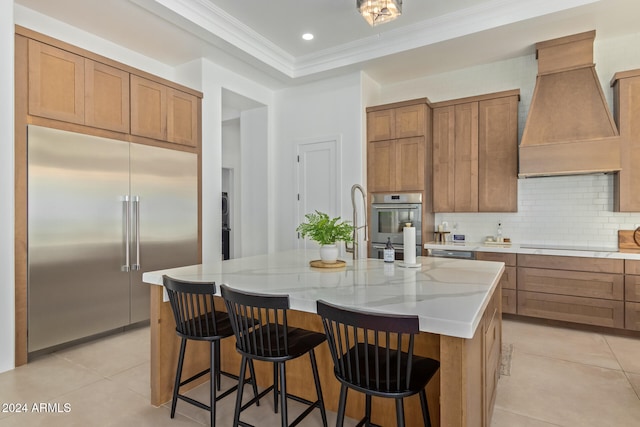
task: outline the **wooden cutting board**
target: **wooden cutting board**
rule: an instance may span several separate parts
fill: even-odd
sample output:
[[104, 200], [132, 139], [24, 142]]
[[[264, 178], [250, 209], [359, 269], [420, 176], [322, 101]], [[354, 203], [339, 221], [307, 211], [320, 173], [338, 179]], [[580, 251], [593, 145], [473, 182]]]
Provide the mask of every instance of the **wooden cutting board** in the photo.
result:
[[[635, 253], [640, 253], [640, 246], [636, 241], [640, 242], [640, 228], [634, 230], [618, 230], [618, 244], [620, 252]], [[634, 238], [634, 233], [635, 235], [635, 241]]]

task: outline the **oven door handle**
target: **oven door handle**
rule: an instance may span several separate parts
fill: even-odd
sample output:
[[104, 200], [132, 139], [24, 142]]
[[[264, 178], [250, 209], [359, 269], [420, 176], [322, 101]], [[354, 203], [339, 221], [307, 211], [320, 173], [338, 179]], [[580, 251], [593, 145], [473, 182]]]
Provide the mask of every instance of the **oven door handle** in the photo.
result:
[[372, 208], [384, 210], [416, 210], [421, 208], [421, 206], [410, 205], [392, 204], [371, 204]]

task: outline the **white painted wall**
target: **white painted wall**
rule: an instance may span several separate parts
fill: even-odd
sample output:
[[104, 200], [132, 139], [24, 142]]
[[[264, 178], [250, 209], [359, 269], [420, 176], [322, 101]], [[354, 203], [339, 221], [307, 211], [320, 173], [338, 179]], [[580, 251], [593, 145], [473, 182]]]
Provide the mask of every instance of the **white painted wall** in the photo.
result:
[[222, 185], [222, 191], [228, 192], [230, 215], [230, 257], [235, 258], [240, 257], [240, 234], [242, 227], [238, 226], [241, 222], [240, 217], [241, 208], [240, 193], [242, 187], [241, 176], [242, 168], [240, 154], [240, 119], [238, 118], [223, 121], [222, 130], [222, 167], [227, 169], [227, 178], [223, 172]]
[[267, 162], [268, 156], [268, 111], [266, 106], [254, 109], [242, 111], [240, 115], [240, 153], [242, 168], [240, 172], [240, 185], [238, 190], [240, 197], [240, 223], [236, 230], [239, 234], [240, 242], [240, 256], [244, 257], [262, 254], [269, 252], [268, 205], [270, 201], [268, 184], [270, 167]]
[[12, 369], [15, 365], [15, 309], [14, 230], [14, 95], [14, 7], [13, 0], [0, 0], [0, 95], [0, 152], [0, 237], [0, 286], [0, 342], [0, 373]]
[[296, 143], [300, 141], [337, 135], [341, 136], [342, 179], [339, 206], [340, 217], [351, 220], [352, 215], [350, 188], [355, 183], [363, 183], [363, 117], [361, 73], [355, 73], [345, 76], [282, 90], [277, 93], [277, 144], [274, 148], [274, 158], [272, 173], [275, 179], [274, 203], [278, 206], [278, 213], [275, 219], [277, 232], [273, 240], [278, 250], [296, 248], [296, 218]]

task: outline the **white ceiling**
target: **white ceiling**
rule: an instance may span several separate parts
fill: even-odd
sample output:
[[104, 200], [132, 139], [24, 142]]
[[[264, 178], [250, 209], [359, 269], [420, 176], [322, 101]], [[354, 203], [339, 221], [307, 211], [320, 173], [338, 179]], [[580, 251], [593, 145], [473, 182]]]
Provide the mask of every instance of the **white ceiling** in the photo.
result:
[[[371, 28], [357, 13], [354, 0], [17, 0], [16, 3], [173, 66], [204, 57], [268, 86], [276, 88], [355, 70], [363, 70], [382, 85], [532, 53], [536, 42], [589, 30], [596, 29], [596, 40], [640, 32], [640, 0], [404, 0], [402, 16], [394, 21]], [[301, 34], [311, 31], [316, 37], [310, 42], [302, 41]]]

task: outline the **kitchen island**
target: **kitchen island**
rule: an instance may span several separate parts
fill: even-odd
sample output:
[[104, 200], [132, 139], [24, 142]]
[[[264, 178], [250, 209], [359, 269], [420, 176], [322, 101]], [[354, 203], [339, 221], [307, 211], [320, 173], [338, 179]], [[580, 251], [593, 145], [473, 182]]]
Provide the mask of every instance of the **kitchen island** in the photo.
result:
[[[441, 369], [426, 388], [433, 425], [450, 426], [489, 426], [494, 401], [500, 357], [501, 337], [501, 302], [499, 282], [504, 270], [504, 263], [418, 257], [419, 268], [404, 268], [375, 259], [348, 260], [345, 267], [321, 269], [309, 267], [309, 261], [317, 258], [317, 250], [295, 250], [271, 254], [144, 273], [143, 281], [162, 286], [163, 273], [178, 279], [194, 281], [210, 281], [249, 291], [290, 295], [290, 324], [322, 332], [322, 323], [315, 312], [318, 299], [345, 306], [385, 313], [414, 314], [419, 316], [421, 332], [417, 338], [415, 353], [440, 360]], [[151, 403], [158, 406], [170, 400], [179, 344], [171, 311], [161, 286], [151, 286]], [[340, 386], [333, 374], [333, 368], [327, 345], [323, 345], [316, 351], [326, 408], [336, 411]], [[290, 392], [309, 398], [315, 397], [315, 391], [305, 387], [311, 375], [308, 359], [302, 358], [289, 363], [287, 371]], [[207, 343], [190, 343], [183, 376], [187, 376], [207, 366], [209, 358]], [[395, 425], [394, 400], [382, 398], [374, 403], [373, 420], [379, 425]], [[222, 341], [222, 369], [238, 372], [240, 359], [235, 351], [234, 340]], [[350, 392], [346, 415], [360, 419], [364, 410], [364, 397]], [[258, 382], [262, 388], [272, 382], [272, 367], [256, 363]], [[409, 414], [420, 414], [419, 398], [405, 399], [405, 411]], [[420, 419], [416, 416], [406, 416], [410, 425]]]

